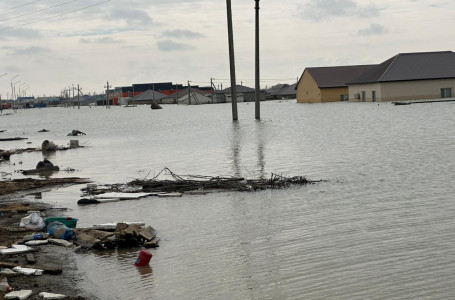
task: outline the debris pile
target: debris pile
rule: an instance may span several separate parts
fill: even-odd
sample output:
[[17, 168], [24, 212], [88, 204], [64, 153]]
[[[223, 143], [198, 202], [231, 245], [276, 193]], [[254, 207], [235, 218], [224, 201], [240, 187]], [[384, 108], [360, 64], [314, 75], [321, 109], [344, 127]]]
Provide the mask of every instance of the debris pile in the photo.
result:
[[[287, 177], [272, 173], [269, 179], [260, 178], [258, 179], [247, 179], [240, 177], [215, 177], [195, 175], [178, 175], [174, 173], [166, 167], [157, 175], [151, 179], [147, 180], [137, 179], [127, 184], [127, 188], [131, 189], [132, 187], [143, 192], [178, 192], [182, 193], [192, 191], [228, 190], [245, 191], [249, 191], [271, 189], [284, 188], [293, 185], [300, 185], [315, 184], [323, 180], [309, 180], [303, 176]], [[171, 179], [159, 180], [156, 178], [162, 174], [169, 175], [173, 178]], [[116, 187], [121, 190], [121, 185]]]

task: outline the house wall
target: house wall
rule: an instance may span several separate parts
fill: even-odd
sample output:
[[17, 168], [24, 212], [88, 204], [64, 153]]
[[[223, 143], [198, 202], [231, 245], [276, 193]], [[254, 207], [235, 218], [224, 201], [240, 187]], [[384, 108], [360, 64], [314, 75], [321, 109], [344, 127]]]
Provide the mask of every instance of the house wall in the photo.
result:
[[320, 89], [321, 93], [321, 102], [337, 102], [341, 101], [341, 95], [347, 95], [348, 93], [348, 87], [338, 87], [336, 88], [324, 88]]
[[[350, 101], [362, 101], [362, 91], [366, 91], [366, 101], [372, 101], [372, 91], [376, 90], [376, 101], [387, 101], [410, 100], [433, 99], [437, 99], [441, 98], [441, 88], [452, 88], [452, 97], [455, 97], [455, 79], [442, 79], [440, 80], [429, 80], [407, 81], [388, 82], [368, 84], [358, 84], [349, 86], [349, 93]], [[357, 93], [360, 97], [358, 99], [354, 98]]]
[[362, 93], [364, 90], [365, 94], [366, 102], [372, 102], [373, 100], [373, 91], [376, 91], [376, 101], [381, 101], [382, 95], [382, 89], [381, 91], [382, 86], [378, 83], [372, 83], [370, 84], [363, 84], [349, 85], [348, 91], [349, 93], [349, 101], [354, 102], [362, 102]]
[[297, 87], [297, 103], [314, 103], [321, 102], [321, 92], [316, 82], [308, 71], [305, 70], [301, 78]]
[[341, 101], [341, 95], [348, 95], [348, 87], [319, 88], [316, 82], [313, 78], [309, 72], [305, 71], [297, 87], [297, 103], [313, 103], [330, 102], [334, 102]]
[[408, 100], [431, 99], [437, 99], [441, 98], [441, 88], [452, 88], [452, 97], [455, 97], [455, 79], [442, 79], [440, 80], [423, 80], [417, 81], [395, 82], [382, 83], [382, 101]]

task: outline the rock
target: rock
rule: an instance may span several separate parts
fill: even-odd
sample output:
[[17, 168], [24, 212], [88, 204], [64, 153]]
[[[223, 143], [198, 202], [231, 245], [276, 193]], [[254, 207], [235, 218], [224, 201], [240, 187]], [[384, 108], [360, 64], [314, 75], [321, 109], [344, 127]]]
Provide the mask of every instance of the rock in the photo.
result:
[[26, 299], [32, 295], [32, 290], [22, 290], [18, 291], [14, 291], [9, 293], [5, 295], [5, 299], [17, 299], [22, 300]]
[[145, 239], [143, 240], [149, 241], [153, 240], [156, 236], [157, 233], [155, 229], [154, 229], [150, 226], [148, 226], [148, 227], [139, 231], [138, 235], [139, 237]]
[[85, 248], [93, 248], [98, 245], [101, 241], [83, 232], [78, 232], [76, 236], [75, 243], [76, 244]]
[[130, 237], [137, 237], [140, 229], [140, 226], [135, 224], [131, 224], [123, 231], [125, 235], [125, 236]]
[[38, 269], [29, 268], [25, 268], [17, 266], [18, 267], [13, 268], [13, 272], [14, 271], [18, 273], [23, 274], [28, 276], [33, 275], [40, 276], [43, 274], [44, 270]]
[[36, 246], [41, 245], [48, 244], [48, 240], [31, 240], [33, 241], [29, 241], [25, 242], [25, 245], [30, 246]]
[[41, 298], [50, 300], [59, 299], [63, 299], [67, 296], [61, 294], [57, 294], [45, 292], [41, 292], [39, 295]]
[[36, 260], [33, 254], [31, 253], [26, 253], [26, 259], [28, 264], [35, 264], [36, 262]]
[[149, 248], [154, 248], [159, 247], [159, 243], [158, 245], [160, 239], [159, 237], [155, 237], [154, 239], [148, 242], [144, 243], [144, 247]]
[[56, 146], [53, 142], [48, 140], [44, 140], [41, 148], [43, 152], [47, 152], [56, 151], [57, 147]]
[[54, 239], [50, 238], [49, 241], [50, 243], [65, 247], [69, 247], [73, 246], [73, 243], [70, 242], [62, 239]]

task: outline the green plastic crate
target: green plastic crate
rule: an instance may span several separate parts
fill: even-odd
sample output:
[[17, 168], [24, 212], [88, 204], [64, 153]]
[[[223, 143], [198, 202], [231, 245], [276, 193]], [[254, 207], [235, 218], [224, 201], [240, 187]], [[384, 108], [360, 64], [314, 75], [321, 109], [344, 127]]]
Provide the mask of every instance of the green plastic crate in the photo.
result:
[[65, 217], [49, 217], [51, 218], [46, 218], [44, 219], [46, 228], [50, 222], [57, 221], [62, 223], [68, 227], [69, 228], [75, 228], [78, 220], [77, 218]]

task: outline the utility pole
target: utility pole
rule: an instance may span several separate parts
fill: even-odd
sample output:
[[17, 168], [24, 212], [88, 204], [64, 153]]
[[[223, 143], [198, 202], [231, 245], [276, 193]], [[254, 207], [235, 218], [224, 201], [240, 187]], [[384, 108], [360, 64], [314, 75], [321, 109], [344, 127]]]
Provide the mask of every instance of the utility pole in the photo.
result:
[[191, 94], [190, 81], [188, 81], [188, 104], [191, 105]]
[[80, 88], [78, 83], [77, 89], [78, 93], [77, 92], [78, 102], [78, 109], [80, 109], [80, 98], [79, 93], [80, 95]]
[[106, 90], [106, 108], [110, 107], [109, 106], [109, 90], [111, 86], [110, 86], [108, 81], [107, 80], [107, 85], [105, 86]]
[[229, 47], [230, 74], [231, 82], [231, 88], [232, 110], [232, 115], [234, 121], [238, 120], [237, 101], [236, 84], [235, 68], [234, 51], [233, 30], [232, 21], [232, 17], [231, 0], [226, 0], [227, 10], [228, 35]]
[[255, 0], [256, 4], [255, 8], [256, 14], [255, 23], [255, 118], [259, 120], [260, 118], [260, 81], [259, 48], [259, 1], [261, 0]]

